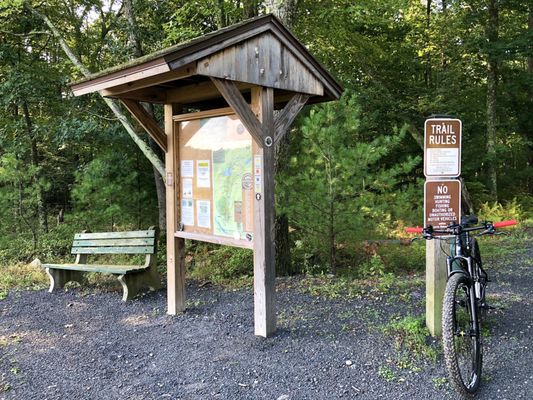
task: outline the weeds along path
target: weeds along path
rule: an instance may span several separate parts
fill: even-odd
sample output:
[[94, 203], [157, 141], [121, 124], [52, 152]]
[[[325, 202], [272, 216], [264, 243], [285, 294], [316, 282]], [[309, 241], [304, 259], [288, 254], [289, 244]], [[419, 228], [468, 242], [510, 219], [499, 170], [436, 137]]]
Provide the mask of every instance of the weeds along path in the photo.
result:
[[[165, 315], [166, 300], [163, 291], [123, 304], [118, 293], [78, 289], [52, 294], [42, 291], [11, 292], [0, 304], [0, 399], [258, 399], [455, 399], [446, 379], [439, 343], [432, 340], [423, 327], [424, 283], [419, 277], [409, 277], [397, 283], [379, 282], [356, 283], [324, 278], [304, 278], [282, 279], [278, 282], [279, 331], [273, 338], [265, 340], [253, 337], [253, 295], [250, 288], [228, 292], [216, 287], [189, 286], [189, 310], [184, 315], [173, 317]], [[505, 255], [496, 265], [488, 267], [494, 280], [489, 287], [493, 304], [500, 307], [491, 318], [485, 337], [484, 378], [479, 399], [530, 399], [533, 392], [533, 358], [531, 298], [533, 283], [532, 244], [524, 251]]]

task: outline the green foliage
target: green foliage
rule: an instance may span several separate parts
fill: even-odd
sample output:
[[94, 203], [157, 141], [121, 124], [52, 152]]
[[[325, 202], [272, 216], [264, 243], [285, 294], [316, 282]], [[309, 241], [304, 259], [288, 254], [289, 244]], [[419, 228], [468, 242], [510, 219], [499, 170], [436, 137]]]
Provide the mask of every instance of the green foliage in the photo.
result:
[[394, 320], [387, 325], [383, 327], [383, 333], [395, 337], [395, 345], [401, 360], [403, 355], [412, 356], [416, 358], [423, 357], [435, 362], [438, 356], [438, 350], [434, 343], [428, 345], [428, 340], [431, 336], [425, 325], [425, 316], [415, 316], [409, 315], [403, 318]]
[[0, 266], [0, 300], [6, 297], [9, 291], [13, 289], [38, 290], [43, 289], [49, 282], [48, 278], [42, 268], [26, 264], [18, 264], [4, 267]]
[[251, 277], [253, 274], [253, 252], [246, 249], [235, 248], [227, 246], [214, 246], [202, 244], [197, 244], [192, 252], [191, 262], [189, 266], [189, 276], [194, 279], [212, 282], [216, 284], [226, 284], [230, 281], [245, 277]]
[[[126, 151], [122, 152], [112, 150], [102, 152], [82, 169], [76, 171], [75, 182], [72, 189], [72, 196], [76, 207], [85, 217], [85, 226], [90, 228], [94, 226], [108, 226], [107, 230], [113, 231], [118, 226], [123, 226], [135, 221], [138, 228], [154, 225], [156, 205], [153, 196], [153, 182], [150, 175], [146, 174], [146, 161], [140, 158], [140, 154], [130, 154]], [[152, 213], [146, 213], [146, 209], [153, 210]], [[144, 164], [144, 173], [139, 167]]]
[[277, 183], [288, 203], [279, 206], [280, 211], [287, 214], [306, 253], [316, 254], [322, 265], [328, 265], [332, 272], [339, 267], [337, 252], [339, 245], [377, 236], [380, 224], [393, 220], [396, 203], [404, 203], [405, 198], [397, 195], [401, 189], [400, 180], [413, 170], [419, 159], [410, 157], [395, 163], [389, 163], [384, 160], [401, 144], [406, 131], [394, 131], [387, 135], [382, 134], [369, 141], [365, 140], [367, 133], [360, 131], [359, 107], [355, 95], [345, 95], [340, 101], [312, 109], [301, 125], [301, 134], [293, 144], [294, 148], [288, 166], [278, 178]]
[[515, 198], [511, 201], [503, 205], [497, 202], [490, 203], [488, 202], [482, 203], [478, 212], [478, 218], [483, 221], [489, 221], [496, 222], [505, 220], [514, 219], [518, 221], [522, 221], [523, 214], [521, 205], [517, 202]]

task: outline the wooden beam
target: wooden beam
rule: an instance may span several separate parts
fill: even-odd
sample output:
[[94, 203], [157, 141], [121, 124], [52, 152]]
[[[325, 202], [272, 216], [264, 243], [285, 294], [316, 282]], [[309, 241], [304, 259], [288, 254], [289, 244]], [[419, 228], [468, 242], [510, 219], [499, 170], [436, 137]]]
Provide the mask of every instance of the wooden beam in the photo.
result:
[[[255, 331], [256, 336], [268, 337], [276, 331], [275, 284], [275, 245], [274, 222], [275, 213], [274, 204], [274, 147], [272, 142], [269, 147], [266, 140], [257, 141], [258, 148], [254, 154], [255, 195], [254, 208], [254, 235], [253, 239], [254, 251], [254, 309]], [[265, 139], [274, 135], [274, 122], [273, 89], [256, 87], [252, 89], [252, 107], [262, 122], [262, 135]]]
[[130, 112], [138, 122], [154, 140], [159, 146], [163, 151], [167, 152], [167, 137], [165, 133], [154, 119], [148, 113], [140, 103], [136, 101], [128, 99], [120, 99], [124, 105]]
[[311, 96], [300, 93], [295, 95], [294, 95], [286, 105], [280, 112], [277, 117], [274, 125], [275, 127], [275, 136], [274, 141], [276, 145], [283, 137], [284, 137], [293, 121]]
[[[207, 81], [205, 82], [197, 83], [173, 89], [167, 90], [166, 95], [167, 102], [173, 103], [188, 104], [208, 100], [221, 97], [221, 94], [218, 88], [214, 85], [212, 81]], [[253, 85], [235, 82], [236, 85], [239, 90], [250, 89]]]
[[169, 82], [189, 77], [196, 74], [196, 64], [192, 63], [177, 70], [173, 70], [159, 74], [159, 75], [149, 77], [135, 81], [120, 84], [100, 90], [100, 92], [103, 96], [112, 97], [116, 97], [121, 94]]
[[163, 57], [161, 57], [144, 64], [137, 65], [127, 70], [121, 70], [111, 73], [103, 75], [97, 74], [95, 78], [90, 78], [82, 82], [72, 84], [71, 88], [75, 96], [79, 96], [85, 94], [94, 92], [146, 78], [162, 74], [171, 70]]
[[103, 96], [118, 99], [129, 99], [137, 101], [152, 103], [158, 103], [162, 104], [166, 103], [166, 93], [164, 89], [157, 87], [150, 87], [128, 92], [115, 95], [103, 94], [106, 91], [102, 91], [99, 93]]
[[212, 81], [227, 102], [234, 110], [240, 118], [242, 122], [258, 145], [261, 147], [263, 146], [263, 133], [260, 121], [257, 118], [233, 81], [216, 78], [211, 78]]
[[172, 104], [165, 104], [164, 108], [165, 122], [165, 131], [168, 139], [167, 141], [168, 149], [165, 154], [166, 176], [166, 206], [167, 228], [167, 313], [173, 315], [185, 311], [186, 305], [185, 267], [184, 258], [185, 253], [184, 244], [184, 239], [175, 237], [175, 234], [178, 230], [178, 221], [180, 213], [179, 199], [178, 195], [180, 183], [178, 136], [178, 132], [175, 129], [176, 124], [173, 119], [173, 115], [179, 112], [178, 107]]

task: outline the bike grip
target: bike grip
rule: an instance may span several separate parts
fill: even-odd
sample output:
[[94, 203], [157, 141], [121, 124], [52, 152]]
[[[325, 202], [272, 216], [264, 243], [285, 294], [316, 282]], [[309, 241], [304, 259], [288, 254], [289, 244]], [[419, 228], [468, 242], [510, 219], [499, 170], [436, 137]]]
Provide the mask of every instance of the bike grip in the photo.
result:
[[405, 232], [410, 233], [421, 233], [423, 232], [423, 228], [419, 227], [407, 227], [409, 228], [405, 228]]
[[492, 225], [496, 228], [515, 225], [517, 224], [517, 221], [513, 219], [514, 220], [509, 220], [497, 222]]

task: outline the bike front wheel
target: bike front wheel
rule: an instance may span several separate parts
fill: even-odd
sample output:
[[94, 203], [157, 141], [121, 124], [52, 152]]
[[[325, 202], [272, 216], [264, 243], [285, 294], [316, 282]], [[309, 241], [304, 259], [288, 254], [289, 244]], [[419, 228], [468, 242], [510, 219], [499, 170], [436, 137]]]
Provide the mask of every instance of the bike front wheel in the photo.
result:
[[476, 302], [471, 300], [472, 293], [470, 280], [464, 273], [456, 273], [449, 278], [444, 296], [443, 303], [442, 329], [444, 354], [446, 366], [451, 383], [462, 396], [467, 398], [472, 396], [477, 391], [481, 379], [482, 351], [478, 323], [474, 319], [477, 314], [472, 311], [472, 304]]

